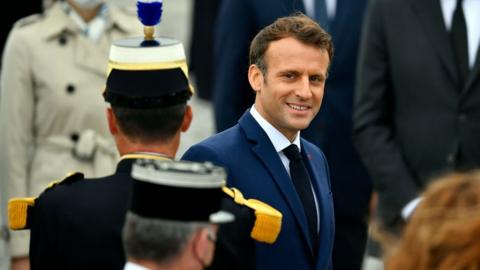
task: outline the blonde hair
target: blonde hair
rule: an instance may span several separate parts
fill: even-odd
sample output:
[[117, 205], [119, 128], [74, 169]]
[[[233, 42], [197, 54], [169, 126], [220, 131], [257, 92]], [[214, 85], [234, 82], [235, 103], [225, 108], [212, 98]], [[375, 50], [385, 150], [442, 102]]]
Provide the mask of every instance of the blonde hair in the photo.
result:
[[422, 196], [423, 200], [416, 209], [407, 225], [397, 248], [392, 251], [391, 255], [387, 257], [385, 266], [387, 270], [403, 270], [407, 269], [426, 270], [480, 270], [480, 171], [452, 174], [439, 179], [430, 185]]

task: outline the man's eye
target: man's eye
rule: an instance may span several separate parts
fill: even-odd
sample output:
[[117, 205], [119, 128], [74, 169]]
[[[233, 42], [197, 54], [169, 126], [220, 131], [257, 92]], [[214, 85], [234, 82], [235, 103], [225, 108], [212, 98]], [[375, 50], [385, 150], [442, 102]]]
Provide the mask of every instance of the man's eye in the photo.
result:
[[283, 76], [288, 79], [292, 79], [296, 76], [292, 73], [287, 73], [283, 75]]
[[315, 82], [319, 82], [317, 83], [323, 82], [323, 80], [322, 76], [314, 75], [315, 76], [310, 76], [310, 81]]

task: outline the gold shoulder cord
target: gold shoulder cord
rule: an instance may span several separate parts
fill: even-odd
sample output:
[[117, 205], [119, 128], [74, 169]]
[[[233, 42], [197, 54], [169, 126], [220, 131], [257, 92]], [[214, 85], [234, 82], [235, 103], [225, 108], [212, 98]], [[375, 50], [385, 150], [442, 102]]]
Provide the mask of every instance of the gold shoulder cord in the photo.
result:
[[244, 205], [255, 211], [255, 222], [251, 232], [251, 237], [257, 241], [272, 244], [275, 242], [281, 230], [282, 218], [283, 217], [281, 212], [267, 204], [261, 201], [254, 199], [245, 199], [243, 195], [239, 190], [235, 188], [231, 188], [223, 187], [223, 192], [232, 197], [235, 203], [240, 205]]

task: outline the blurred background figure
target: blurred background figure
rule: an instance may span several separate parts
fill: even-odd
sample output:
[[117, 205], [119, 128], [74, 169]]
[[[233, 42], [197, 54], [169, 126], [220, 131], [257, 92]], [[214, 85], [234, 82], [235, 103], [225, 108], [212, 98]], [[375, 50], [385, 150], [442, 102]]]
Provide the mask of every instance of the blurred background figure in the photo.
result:
[[418, 195], [437, 174], [447, 171], [475, 168], [480, 166], [480, 117], [480, 63], [478, 53], [480, 38], [480, 18], [474, 11], [480, 9], [480, 2], [469, 0], [423, 0], [419, 1], [385, 0], [375, 0], [370, 3], [360, 48], [359, 57], [354, 119], [354, 128], [356, 145], [375, 185], [378, 196], [376, 216], [381, 227], [396, 234], [401, 231], [405, 220], [418, 202]]
[[[217, 231], [220, 224], [233, 221], [234, 217], [231, 213], [220, 210], [220, 203], [224, 195], [222, 189], [225, 184], [226, 174], [223, 168], [203, 163], [158, 161], [147, 160], [144, 164], [138, 162], [133, 165], [132, 173], [133, 181], [130, 203], [123, 230], [123, 237], [124, 247], [128, 260], [124, 269], [129, 270], [147, 269], [152, 270], [172, 269], [183, 270], [200, 270], [210, 265], [214, 256], [215, 244]], [[170, 204], [177, 205], [176, 209], [167, 209]], [[162, 205], [167, 207], [158, 207]]]
[[213, 57], [214, 31], [217, 14], [222, 1], [223, 0], [211, 0], [207, 1], [203, 0], [194, 0], [193, 5], [191, 30], [190, 61], [190, 72], [194, 74], [194, 78], [196, 85], [197, 96], [203, 99], [209, 101], [212, 99], [214, 74]]
[[[18, 20], [26, 16], [42, 12], [42, 0], [32, 0], [28, 1], [13, 1], [9, 4], [9, 8], [2, 8], [2, 23], [0, 27], [0, 55], [2, 54], [7, 37], [14, 23]], [[5, 207], [6, 198], [4, 181], [0, 180], [0, 270], [7, 270], [9, 266], [9, 259], [7, 251], [7, 241], [9, 237], [9, 233], [7, 230], [4, 211]], [[2, 66], [2, 62], [0, 59], [0, 71]], [[1, 99], [1, 88], [0, 90], [0, 101]]]
[[[114, 145], [108, 135], [108, 130], [104, 114], [106, 105], [100, 97], [106, 77], [108, 52], [111, 41], [124, 36], [138, 35], [141, 31], [136, 18], [118, 7], [105, 3], [101, 0], [68, 0], [56, 2], [42, 14], [30, 16], [17, 22], [10, 33], [4, 51], [1, 79], [0, 133], [0, 176], [6, 188], [6, 197], [19, 196], [36, 196], [53, 179], [59, 179], [67, 173], [73, 171], [83, 171], [91, 177], [105, 175], [113, 171], [117, 158]], [[28, 269], [28, 233], [12, 233], [10, 241], [10, 250], [13, 257], [12, 269]]]
[[397, 234], [401, 231], [405, 220], [418, 202], [418, 195], [436, 175], [449, 171], [472, 169], [480, 166], [480, 84], [480, 60], [478, 52], [480, 40], [480, 18], [475, 10], [480, 10], [480, 1], [468, 0], [375, 0], [370, 2], [360, 48], [354, 118], [354, 128], [356, 145], [375, 185], [378, 196], [376, 216], [382, 228]]
[[410, 218], [398, 246], [391, 246], [392, 254], [386, 258], [386, 270], [395, 270], [413, 269], [420, 270], [459, 270], [480, 269], [480, 184], [480, 171], [468, 173], [456, 174], [443, 177], [432, 183], [422, 195], [423, 199]]
[[286, 0], [223, 0], [216, 21], [214, 64], [215, 69], [213, 98], [216, 128], [221, 131], [235, 125], [240, 117], [253, 102], [254, 94], [247, 81], [248, 57], [249, 45], [255, 34], [262, 28], [280, 17], [289, 15], [296, 11], [300, 11], [316, 19], [324, 29], [332, 35], [335, 51], [325, 88], [325, 94], [320, 112], [307, 129], [300, 135], [320, 147], [326, 155], [330, 168], [333, 195], [335, 203], [336, 234], [333, 255], [334, 269], [346, 269], [351, 270], [360, 269], [366, 243], [368, 206], [371, 192], [371, 182], [356, 153], [352, 141], [352, 109], [357, 53], [363, 16], [367, 1], [363, 0], [306, 0], [302, 1]]

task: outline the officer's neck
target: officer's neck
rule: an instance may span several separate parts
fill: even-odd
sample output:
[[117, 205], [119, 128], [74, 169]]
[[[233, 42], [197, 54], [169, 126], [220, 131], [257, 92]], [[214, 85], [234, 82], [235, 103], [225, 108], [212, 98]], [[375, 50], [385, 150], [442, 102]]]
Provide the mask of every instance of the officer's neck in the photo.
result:
[[165, 156], [171, 157], [173, 159], [175, 156], [179, 146], [180, 140], [180, 132], [171, 139], [167, 141], [157, 140], [150, 140], [134, 139], [123, 136], [119, 136], [115, 137], [118, 150], [120, 155], [122, 156], [126, 154], [138, 152], [142, 152], [159, 153]]

